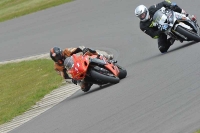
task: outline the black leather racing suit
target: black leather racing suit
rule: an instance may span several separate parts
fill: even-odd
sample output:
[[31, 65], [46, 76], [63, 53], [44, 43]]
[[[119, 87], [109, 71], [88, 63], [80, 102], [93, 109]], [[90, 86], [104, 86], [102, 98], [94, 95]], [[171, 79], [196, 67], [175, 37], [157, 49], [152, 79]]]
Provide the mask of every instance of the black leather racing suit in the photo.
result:
[[159, 3], [151, 6], [148, 8], [150, 17], [150, 19], [144, 22], [140, 21], [140, 29], [144, 32], [150, 36], [155, 39], [158, 39], [158, 47], [161, 53], [167, 52], [167, 51], [172, 44], [171, 43], [169, 40], [168, 38], [167, 40], [167, 35], [166, 35], [156, 27], [153, 27], [152, 20], [152, 18], [155, 12], [161, 8], [163, 7], [167, 7], [175, 11], [176, 12], [182, 13], [182, 9], [176, 5], [174, 6], [172, 6], [171, 2], [169, 0], [165, 0], [165, 1]]

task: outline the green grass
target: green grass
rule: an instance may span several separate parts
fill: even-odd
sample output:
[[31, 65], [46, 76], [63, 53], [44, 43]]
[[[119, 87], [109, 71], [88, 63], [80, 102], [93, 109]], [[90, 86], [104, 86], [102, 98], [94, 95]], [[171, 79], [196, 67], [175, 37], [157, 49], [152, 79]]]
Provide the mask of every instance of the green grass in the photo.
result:
[[0, 0], [0, 22], [4, 21], [17, 17], [32, 13], [37, 11], [52, 7], [54, 6], [61, 5], [61, 4], [73, 1], [74, 0]]
[[[26, 111], [33, 105], [47, 94], [57, 87], [61, 86], [62, 82], [62, 78], [58, 75], [56, 73], [53, 68], [53, 61], [46, 59], [39, 60], [31, 61], [26, 61], [18, 63], [11, 63], [3, 65], [0, 65], [0, 80], [1, 78], [0, 87], [0, 124], [10, 121], [14, 117], [19, 115]], [[28, 14], [38, 11], [65, 3], [73, 1], [74, 0], [0, 0], [0, 22], [8, 20]]]
[[197, 132], [193, 132], [196, 133], [200, 133], [200, 130], [195, 131]]
[[53, 89], [57, 88], [62, 85], [62, 81], [63, 81], [62, 77], [57, 74], [54, 70], [53, 65], [53, 61], [49, 59], [38, 59], [40, 60], [25, 61], [18, 63], [12, 63], [1, 65], [0, 66], [0, 77], [1, 81], [0, 84], [0, 124], [2, 124], [21, 114], [27, 110], [47, 94], [50, 93]]

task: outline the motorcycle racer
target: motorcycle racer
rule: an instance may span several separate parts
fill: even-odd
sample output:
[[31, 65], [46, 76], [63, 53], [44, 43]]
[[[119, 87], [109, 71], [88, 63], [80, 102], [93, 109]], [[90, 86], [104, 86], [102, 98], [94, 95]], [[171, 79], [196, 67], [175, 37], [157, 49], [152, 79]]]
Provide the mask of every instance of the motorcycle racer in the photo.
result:
[[126, 69], [125, 69], [116, 63], [118, 62], [114, 60], [109, 60], [104, 57], [105, 56], [99, 55], [90, 55], [87, 53], [83, 54], [85, 55], [79, 55], [75, 54], [71, 56], [66, 58], [64, 62], [64, 65], [66, 69], [66, 73], [68, 73], [69, 77], [71, 77], [75, 82], [76, 80], [76, 85], [79, 85], [82, 91], [86, 92], [90, 90], [91, 86], [94, 84], [101, 86], [109, 83], [114, 84], [118, 83], [120, 80], [126, 77], [127, 73]]
[[145, 33], [154, 39], [158, 39], [158, 49], [159, 49], [161, 53], [165, 53], [174, 42], [175, 40], [171, 38], [168, 38], [167, 40], [167, 35], [163, 33], [169, 28], [168, 24], [165, 24], [161, 26], [155, 26], [154, 27], [152, 18], [155, 12], [160, 9], [160, 8], [165, 7], [169, 8], [176, 12], [183, 14], [184, 14], [189, 17], [192, 21], [196, 21], [196, 17], [193, 15], [186, 14], [186, 12], [177, 5], [178, 4], [173, 3], [169, 0], [165, 0], [157, 4], [153, 5], [148, 8], [146, 6], [142, 5], [137, 6], [135, 10], [135, 14], [140, 20], [140, 29]]
[[[74, 82], [72, 83], [77, 84], [77, 81], [70, 78], [68, 74], [66, 72], [66, 68], [64, 66], [64, 62], [67, 57], [69, 57], [74, 54], [83, 54], [87, 53], [89, 55], [98, 55], [99, 53], [97, 51], [90, 48], [85, 48], [84, 46], [80, 46], [76, 48], [65, 48], [64, 50], [60, 50], [62, 49], [60, 48], [56, 46], [50, 49], [50, 56], [51, 58], [54, 62], [54, 69], [60, 76], [61, 74], [61, 77], [67, 81], [65, 82]], [[108, 59], [110, 60], [113, 59], [113, 55], [109, 55], [110, 54], [106, 55], [102, 55], [104, 56]]]

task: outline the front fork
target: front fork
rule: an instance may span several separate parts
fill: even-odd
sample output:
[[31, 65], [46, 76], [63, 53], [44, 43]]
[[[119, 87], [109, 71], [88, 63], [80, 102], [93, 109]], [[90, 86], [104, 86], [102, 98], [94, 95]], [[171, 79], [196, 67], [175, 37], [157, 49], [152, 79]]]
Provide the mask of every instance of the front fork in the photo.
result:
[[200, 28], [197, 22], [197, 19], [195, 22], [193, 21], [188, 17], [187, 18], [185, 14], [177, 13], [179, 12], [174, 12], [174, 14], [177, 20], [188, 21], [192, 22], [193, 24], [196, 28], [197, 33], [200, 37]]

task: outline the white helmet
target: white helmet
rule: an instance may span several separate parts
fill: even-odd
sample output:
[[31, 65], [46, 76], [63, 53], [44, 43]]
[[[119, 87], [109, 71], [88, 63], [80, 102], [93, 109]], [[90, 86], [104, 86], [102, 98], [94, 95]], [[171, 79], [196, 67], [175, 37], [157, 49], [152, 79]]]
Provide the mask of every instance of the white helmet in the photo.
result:
[[149, 18], [149, 12], [146, 6], [142, 5], [138, 5], [140, 6], [136, 7], [135, 11], [135, 15], [142, 21], [147, 21]]

